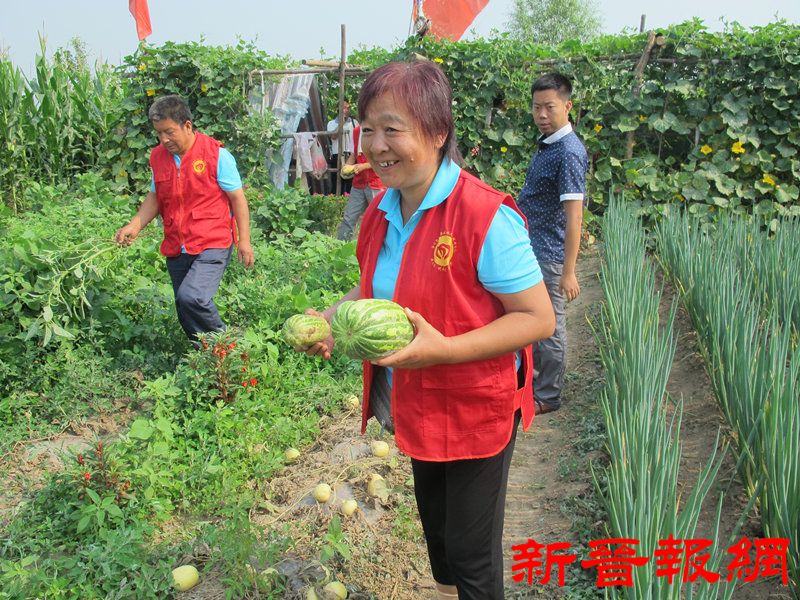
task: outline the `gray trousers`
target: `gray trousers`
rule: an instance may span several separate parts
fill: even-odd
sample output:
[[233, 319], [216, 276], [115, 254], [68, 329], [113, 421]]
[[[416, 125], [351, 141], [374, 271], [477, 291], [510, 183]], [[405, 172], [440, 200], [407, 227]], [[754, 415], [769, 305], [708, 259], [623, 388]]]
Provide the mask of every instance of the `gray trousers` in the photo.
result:
[[371, 201], [381, 190], [373, 189], [368, 186], [363, 188], [352, 188], [344, 210], [343, 220], [338, 229], [337, 234], [337, 239], [347, 241], [351, 239], [356, 225], [359, 219], [364, 212]]
[[167, 266], [172, 282], [178, 318], [183, 329], [190, 340], [195, 340], [198, 333], [224, 330], [225, 326], [213, 301], [225, 270], [230, 260], [233, 247], [223, 249], [207, 249], [197, 255], [192, 255], [183, 253], [178, 256], [167, 258]]
[[566, 298], [558, 289], [560, 280], [563, 270], [563, 264], [555, 263], [539, 263], [553, 307], [556, 318], [556, 328], [554, 333], [551, 337], [533, 343], [534, 377], [534, 396], [537, 401], [556, 407], [560, 405], [560, 397], [563, 384], [566, 362]]

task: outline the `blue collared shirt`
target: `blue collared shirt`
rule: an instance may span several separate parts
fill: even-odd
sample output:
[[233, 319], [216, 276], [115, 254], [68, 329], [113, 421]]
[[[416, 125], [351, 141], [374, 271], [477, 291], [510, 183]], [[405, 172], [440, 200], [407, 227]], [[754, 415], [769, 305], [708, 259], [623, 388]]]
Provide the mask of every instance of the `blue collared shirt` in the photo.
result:
[[548, 137], [539, 139], [539, 148], [532, 158], [518, 201], [518, 206], [528, 219], [530, 238], [534, 253], [539, 261], [563, 264], [566, 223], [566, 213], [561, 202], [577, 200], [583, 201], [586, 189], [586, 174], [588, 170], [588, 157], [584, 146], [572, 129], [571, 124], [566, 125]]

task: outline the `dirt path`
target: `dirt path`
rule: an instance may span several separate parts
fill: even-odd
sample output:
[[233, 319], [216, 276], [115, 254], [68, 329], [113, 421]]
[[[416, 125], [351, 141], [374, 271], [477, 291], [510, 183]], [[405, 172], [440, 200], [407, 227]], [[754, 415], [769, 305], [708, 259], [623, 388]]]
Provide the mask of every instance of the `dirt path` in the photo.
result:
[[581, 256], [577, 266], [581, 295], [567, 306], [568, 365], [561, 410], [536, 417], [528, 433], [519, 431], [509, 479], [504, 537], [505, 565], [507, 597], [563, 598], [581, 574], [579, 568], [568, 571], [564, 589], [553, 585], [518, 583], [511, 578], [512, 546], [525, 543], [529, 538], [543, 544], [559, 542], [586, 543], [589, 530], [580, 531], [580, 518], [573, 512], [576, 504], [593, 495], [589, 461], [601, 457], [591, 440], [587, 440], [587, 430], [591, 431], [600, 418], [595, 399], [601, 374], [593, 333], [587, 320], [599, 313], [603, 295], [597, 275], [601, 263], [597, 251]]

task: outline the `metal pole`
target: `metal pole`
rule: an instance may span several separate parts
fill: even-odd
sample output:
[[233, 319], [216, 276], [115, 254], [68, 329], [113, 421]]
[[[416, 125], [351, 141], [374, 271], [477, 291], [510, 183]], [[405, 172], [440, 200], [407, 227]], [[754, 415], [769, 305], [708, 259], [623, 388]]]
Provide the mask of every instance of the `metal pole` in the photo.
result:
[[640, 20], [640, 26], [639, 31], [640, 33], [644, 32], [645, 28], [646, 16], [646, 14], [642, 14]]

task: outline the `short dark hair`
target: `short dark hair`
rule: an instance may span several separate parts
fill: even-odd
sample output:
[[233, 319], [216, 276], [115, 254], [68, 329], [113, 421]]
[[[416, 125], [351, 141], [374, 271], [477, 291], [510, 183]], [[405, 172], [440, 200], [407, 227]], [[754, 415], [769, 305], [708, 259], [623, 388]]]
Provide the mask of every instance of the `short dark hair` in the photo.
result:
[[563, 74], [557, 72], [553, 72], [542, 75], [533, 82], [531, 89], [531, 94], [539, 91], [552, 90], [556, 90], [560, 97], [564, 100], [570, 100], [572, 92], [572, 85], [569, 79]]
[[192, 114], [186, 101], [178, 95], [169, 95], [160, 97], [154, 101], [148, 111], [148, 117], [151, 122], [160, 121], [166, 119], [170, 119], [181, 125], [187, 121], [192, 121]]
[[441, 68], [432, 61], [424, 60], [417, 60], [408, 62], [391, 62], [383, 65], [368, 75], [360, 91], [358, 101], [358, 113], [362, 119], [366, 117], [370, 105], [376, 98], [390, 91], [400, 101], [404, 103], [426, 137], [432, 140], [439, 135], [445, 136], [445, 140], [440, 152], [440, 158], [448, 157], [457, 164], [461, 165], [462, 159], [457, 146], [452, 109], [452, 90], [448, 80]]

